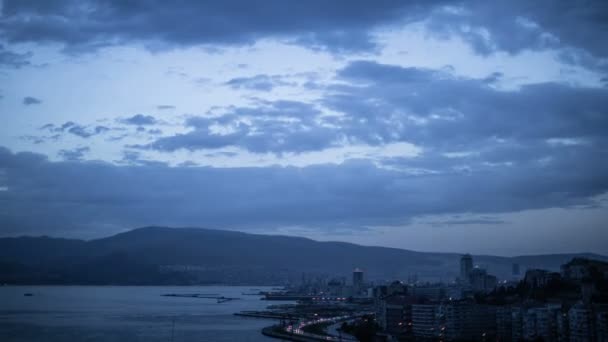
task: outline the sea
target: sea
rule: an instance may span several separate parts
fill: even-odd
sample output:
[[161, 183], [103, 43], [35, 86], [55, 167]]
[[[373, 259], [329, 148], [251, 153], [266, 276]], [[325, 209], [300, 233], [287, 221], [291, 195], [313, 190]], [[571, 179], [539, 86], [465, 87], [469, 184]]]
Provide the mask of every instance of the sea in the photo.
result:
[[[5, 286], [0, 286], [0, 342], [25, 342], [42, 341], [55, 342], [106, 341], [185, 342], [262, 341], [267, 342], [273, 340], [260, 334], [261, 329], [276, 322], [272, 320], [240, 317], [232, 314], [244, 310], [263, 310], [270, 304], [282, 303], [262, 301], [260, 296], [243, 295], [247, 293], [271, 290], [267, 287], [211, 286]], [[171, 297], [161, 296], [165, 294], [190, 294], [194, 293], [216, 295], [241, 299], [219, 303], [214, 299]]]

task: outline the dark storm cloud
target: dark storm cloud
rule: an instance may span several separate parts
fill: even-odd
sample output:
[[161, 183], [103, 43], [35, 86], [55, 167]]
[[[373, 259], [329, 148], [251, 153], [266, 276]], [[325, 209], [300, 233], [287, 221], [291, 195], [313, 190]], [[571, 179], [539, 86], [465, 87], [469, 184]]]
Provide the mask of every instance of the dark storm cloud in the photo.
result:
[[[69, 51], [90, 51], [104, 46], [134, 42], [143, 42], [155, 47], [174, 46], [250, 44], [261, 38], [275, 38], [316, 49], [330, 50], [337, 54], [358, 51], [373, 51], [379, 47], [373, 36], [375, 29], [414, 22], [424, 22], [430, 33], [438, 37], [460, 37], [472, 46], [476, 52], [485, 55], [498, 51], [504, 51], [513, 54], [526, 50], [560, 49], [564, 61], [591, 67], [608, 68], [601, 58], [608, 57], [608, 46], [604, 43], [608, 28], [608, 4], [604, 1], [525, 1], [391, 1], [273, 1], [255, 2], [230, 0], [217, 2], [185, 1], [114, 1], [110, 0], [88, 1], [36, 1], [6, 0], [0, 25], [0, 37], [10, 43], [31, 42], [61, 42]], [[22, 60], [19, 56], [8, 54], [7, 60]]]
[[22, 101], [23, 105], [29, 106], [30, 105], [35, 105], [43, 103], [41, 102], [43, 101], [39, 99], [31, 96], [26, 96], [28, 97], [24, 97]]
[[154, 117], [150, 115], [138, 114], [128, 118], [119, 120], [119, 122], [126, 124], [142, 126], [145, 125], [153, 125], [159, 122], [158, 121], [155, 117]]
[[47, 41], [63, 43], [70, 49], [92, 49], [101, 46], [132, 41], [157, 42], [174, 45], [221, 44], [249, 44], [260, 38], [272, 37], [287, 40], [314, 47], [339, 51], [346, 51], [374, 48], [375, 44], [369, 34], [370, 30], [381, 25], [419, 19], [427, 14], [431, 3], [427, 1], [404, 1], [384, 0], [371, 2], [333, 1], [266, 1], [262, 2], [232, 1], [209, 2], [191, 1], [168, 2], [164, 1], [63, 1], [39, 2], [7, 0], [4, 4], [4, 19], [0, 27], [3, 38], [11, 42], [40, 42]]
[[244, 77], [234, 78], [226, 82], [226, 86], [227, 85], [234, 89], [244, 89], [262, 91], [270, 91], [274, 88], [278, 86], [295, 85], [292, 83], [285, 81], [283, 76], [277, 75], [265, 75], [261, 74], [250, 77]]
[[466, 212], [480, 215], [529, 209], [590, 204], [589, 198], [608, 191], [608, 159], [604, 150], [601, 154], [580, 146], [574, 146], [555, 155], [552, 163], [524, 163], [514, 167], [488, 167], [468, 171], [446, 170], [438, 174], [416, 174], [380, 168], [368, 161], [351, 161], [338, 165], [319, 165], [300, 168], [290, 167], [243, 168], [173, 167], [158, 163], [141, 164], [138, 155], [124, 156], [140, 164], [119, 166], [100, 162], [51, 162], [41, 155], [30, 153], [14, 153], [0, 148], [0, 169], [5, 176], [0, 186], [8, 190], [0, 192], [0, 226], [3, 234], [45, 233], [88, 234], [82, 230], [113, 227], [117, 230], [147, 224], [223, 227], [271, 227], [283, 225], [325, 226], [337, 224], [359, 227], [369, 224], [399, 224], [419, 215], [452, 214]]

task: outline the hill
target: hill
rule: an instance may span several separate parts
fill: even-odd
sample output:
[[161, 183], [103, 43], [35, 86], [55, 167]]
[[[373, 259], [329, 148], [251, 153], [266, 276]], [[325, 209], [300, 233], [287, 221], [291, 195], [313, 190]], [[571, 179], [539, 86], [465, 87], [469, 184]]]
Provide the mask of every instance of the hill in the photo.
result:
[[[0, 238], [0, 283], [101, 284], [204, 284], [213, 283], [236, 284], [280, 284], [301, 279], [302, 273], [349, 277], [351, 269], [358, 267], [366, 270], [366, 277], [371, 280], [405, 279], [410, 275], [417, 275], [420, 279], [449, 280], [457, 276], [459, 268], [459, 255], [452, 253], [427, 253], [393, 248], [364, 246], [339, 242], [320, 242], [304, 238], [294, 237], [250, 234], [240, 232], [206, 229], [185, 228], [145, 227], [105, 238], [87, 241], [42, 237]], [[558, 270], [560, 265], [575, 257], [580, 256], [602, 260], [608, 260], [605, 256], [590, 254], [556, 254], [514, 257], [474, 256], [476, 264], [482, 265], [501, 278], [509, 277], [512, 263], [519, 263], [523, 273], [526, 268], [540, 268]]]

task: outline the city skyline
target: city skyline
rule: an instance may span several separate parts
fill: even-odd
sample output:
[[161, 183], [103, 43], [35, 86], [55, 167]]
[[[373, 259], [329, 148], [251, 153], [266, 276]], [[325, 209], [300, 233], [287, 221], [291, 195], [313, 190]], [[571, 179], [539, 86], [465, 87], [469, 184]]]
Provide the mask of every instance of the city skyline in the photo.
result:
[[0, 236], [43, 235], [91, 240], [146, 226], [193, 227], [233, 230], [259, 234], [300, 236], [322, 241], [340, 241], [421, 251], [505, 255], [589, 252], [608, 255], [608, 49], [605, 45], [607, 8], [605, 2], [455, 2], [449, 1], [305, 2], [266, 1], [260, 4], [237, 1], [210, 2], [34, 1], [0, 0]]

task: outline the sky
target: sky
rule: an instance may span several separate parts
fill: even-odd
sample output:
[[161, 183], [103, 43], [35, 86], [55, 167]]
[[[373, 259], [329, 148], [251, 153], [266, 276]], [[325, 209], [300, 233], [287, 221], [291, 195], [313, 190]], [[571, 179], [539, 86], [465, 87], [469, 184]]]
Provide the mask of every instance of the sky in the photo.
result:
[[86, 239], [99, 238], [146, 225], [226, 229], [263, 234], [280, 234], [425, 251], [464, 252], [503, 255], [575, 252], [608, 253], [608, 3], [604, 1], [284, 1], [224, 1], [0, 0], [0, 236], [42, 235]]

